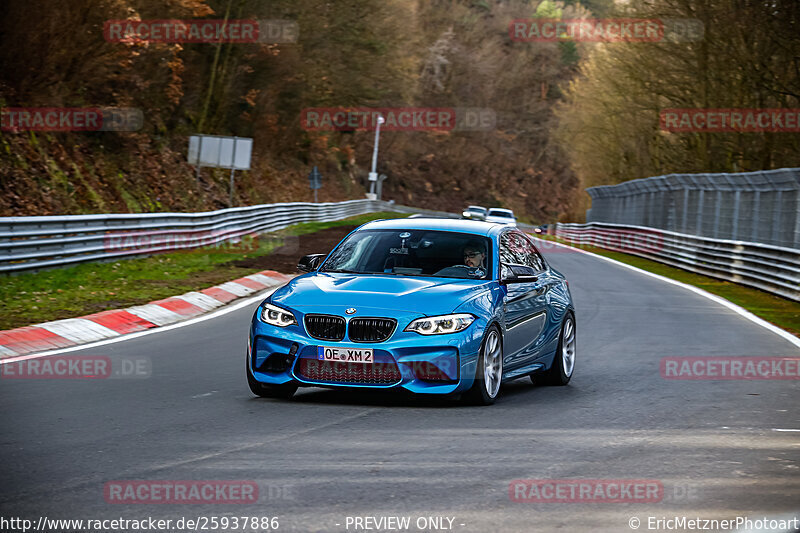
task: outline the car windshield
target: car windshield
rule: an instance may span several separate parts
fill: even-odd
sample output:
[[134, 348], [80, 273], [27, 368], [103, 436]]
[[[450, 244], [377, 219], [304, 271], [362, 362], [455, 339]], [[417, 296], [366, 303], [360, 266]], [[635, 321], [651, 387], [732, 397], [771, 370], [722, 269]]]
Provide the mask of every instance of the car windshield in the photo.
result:
[[425, 230], [362, 230], [352, 234], [335, 249], [319, 271], [408, 276], [432, 276], [465, 279], [488, 279], [491, 247], [488, 237], [465, 233]]
[[481, 212], [479, 213], [485, 212], [485, 209], [480, 207], [469, 206], [467, 210], [469, 211], [476, 212]]
[[513, 218], [513, 214], [510, 212], [506, 211], [494, 210], [490, 210], [488, 214], [490, 216], [500, 217], [505, 218]]

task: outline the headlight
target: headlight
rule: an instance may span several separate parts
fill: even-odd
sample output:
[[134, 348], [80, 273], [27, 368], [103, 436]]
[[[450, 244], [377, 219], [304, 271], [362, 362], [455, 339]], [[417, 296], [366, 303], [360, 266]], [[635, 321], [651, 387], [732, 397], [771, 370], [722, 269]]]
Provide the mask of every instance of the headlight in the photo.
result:
[[261, 315], [261, 320], [266, 323], [280, 327], [285, 327], [291, 325], [296, 325], [297, 321], [292, 313], [288, 311], [268, 303], [264, 305]]
[[453, 314], [422, 318], [412, 321], [405, 329], [405, 331], [410, 331], [425, 335], [443, 334], [454, 333], [466, 329], [476, 318], [470, 314]]

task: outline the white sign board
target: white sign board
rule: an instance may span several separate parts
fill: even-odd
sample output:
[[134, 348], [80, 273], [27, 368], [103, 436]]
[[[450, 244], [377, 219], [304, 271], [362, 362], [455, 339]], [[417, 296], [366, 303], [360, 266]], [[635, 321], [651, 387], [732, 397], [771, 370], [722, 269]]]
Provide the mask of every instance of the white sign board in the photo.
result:
[[189, 136], [188, 163], [200, 167], [231, 168], [237, 170], [250, 170], [253, 139], [249, 138], [214, 136], [206, 135]]

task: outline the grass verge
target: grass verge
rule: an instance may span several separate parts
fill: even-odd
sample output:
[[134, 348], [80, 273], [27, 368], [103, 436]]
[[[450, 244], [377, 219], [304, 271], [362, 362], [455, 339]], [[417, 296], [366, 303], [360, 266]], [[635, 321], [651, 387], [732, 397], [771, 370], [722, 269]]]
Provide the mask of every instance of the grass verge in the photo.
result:
[[[633, 255], [607, 250], [593, 246], [582, 245], [574, 247], [619, 261], [656, 274], [701, 288], [706, 291], [724, 298], [745, 309], [757, 316], [795, 335], [800, 336], [800, 304], [765, 292], [760, 290], [686, 271], [654, 261]], [[549, 235], [537, 235], [537, 237], [570, 245], [568, 241]]]
[[378, 218], [400, 218], [408, 215], [382, 212], [368, 214], [331, 222], [315, 222], [298, 224], [277, 232], [263, 234], [257, 237], [246, 237], [237, 243], [221, 243], [214, 246], [104, 263], [86, 263], [67, 268], [0, 277], [0, 331], [52, 320], [82, 316], [101, 311], [138, 305], [222, 283], [251, 274], [258, 270], [234, 266], [237, 260], [265, 255], [282, 245], [284, 237], [302, 235], [337, 226], [356, 225]]

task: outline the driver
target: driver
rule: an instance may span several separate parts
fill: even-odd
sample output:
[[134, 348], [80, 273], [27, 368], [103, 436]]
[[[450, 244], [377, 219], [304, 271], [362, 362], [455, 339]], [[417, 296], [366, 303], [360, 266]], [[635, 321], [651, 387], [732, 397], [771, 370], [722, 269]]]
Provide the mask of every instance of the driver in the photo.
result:
[[469, 267], [474, 268], [485, 268], [486, 254], [483, 244], [478, 241], [471, 240], [466, 243], [463, 252], [464, 264]]

